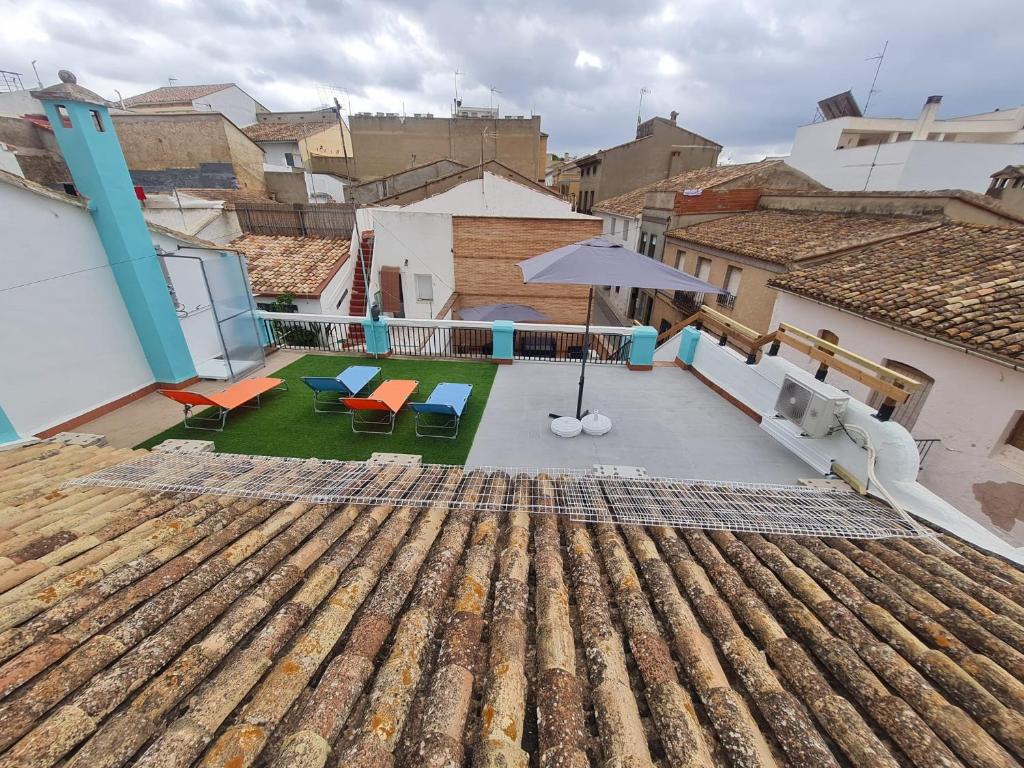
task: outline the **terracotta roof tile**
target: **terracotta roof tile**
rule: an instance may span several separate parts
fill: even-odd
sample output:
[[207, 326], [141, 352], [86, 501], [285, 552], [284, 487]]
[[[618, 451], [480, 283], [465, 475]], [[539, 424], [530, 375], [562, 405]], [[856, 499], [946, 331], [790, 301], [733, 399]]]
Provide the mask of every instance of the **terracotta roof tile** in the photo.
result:
[[317, 297], [347, 258], [350, 242], [341, 238], [326, 238], [295, 236], [248, 234], [231, 242], [230, 247], [242, 252], [248, 258], [249, 274], [253, 290], [256, 294], [273, 296], [288, 292], [300, 297]]
[[216, 84], [165, 86], [130, 97], [124, 100], [124, 105], [128, 107], [151, 106], [185, 103], [190, 103], [194, 100], [221, 91], [234, 85], [233, 83]]
[[778, 264], [790, 264], [796, 261], [935, 227], [939, 221], [930, 218], [881, 215], [769, 210], [757, 210], [724, 217], [669, 231], [666, 236]]
[[322, 505], [117, 489], [63, 487], [64, 481], [134, 457], [133, 451], [38, 444], [0, 453], [0, 635], [0, 765], [137, 766], [196, 765], [538, 765], [867, 766], [1013, 766], [1024, 754], [1019, 706], [1024, 688], [1024, 571], [951, 537], [862, 541], [577, 523], [555, 515], [529, 515], [528, 506], [560, 491], [558, 479], [516, 477], [490, 483], [487, 491], [511, 500], [514, 512], [476, 511], [482, 477], [457, 468], [380, 466], [370, 484], [444, 483], [458, 506]]
[[818, 266], [794, 271], [771, 281], [770, 285], [945, 341], [959, 343], [1019, 363], [1024, 361], [1024, 228], [949, 224], [835, 258]]
[[308, 122], [259, 122], [243, 128], [243, 132], [252, 140], [256, 142], [281, 141], [296, 141], [332, 128], [339, 129], [339, 124], [334, 121], [312, 121]]
[[668, 178], [644, 186], [630, 192], [598, 202], [594, 205], [594, 209], [622, 216], [635, 217], [642, 214], [646, 193], [656, 191], [674, 191], [681, 192], [687, 189], [707, 189], [766, 169], [783, 161], [779, 160], [765, 160], [759, 162], [731, 165], [721, 165], [714, 167], [687, 171]]

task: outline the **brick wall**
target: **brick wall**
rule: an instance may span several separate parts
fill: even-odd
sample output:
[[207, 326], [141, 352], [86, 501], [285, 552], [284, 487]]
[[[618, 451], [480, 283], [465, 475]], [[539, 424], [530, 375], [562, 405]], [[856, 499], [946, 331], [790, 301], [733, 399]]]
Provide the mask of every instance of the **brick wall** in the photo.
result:
[[455, 284], [461, 308], [498, 303], [516, 303], [529, 305], [549, 316], [554, 323], [583, 324], [586, 313], [587, 287], [551, 284], [524, 284], [517, 262], [563, 246], [601, 234], [601, 220], [575, 219], [538, 219], [471, 217], [452, 217]]
[[706, 189], [699, 195], [685, 195], [681, 193], [676, 193], [673, 209], [674, 214], [716, 213], [750, 211], [756, 210], [761, 194], [761, 189], [730, 189], [724, 190]]

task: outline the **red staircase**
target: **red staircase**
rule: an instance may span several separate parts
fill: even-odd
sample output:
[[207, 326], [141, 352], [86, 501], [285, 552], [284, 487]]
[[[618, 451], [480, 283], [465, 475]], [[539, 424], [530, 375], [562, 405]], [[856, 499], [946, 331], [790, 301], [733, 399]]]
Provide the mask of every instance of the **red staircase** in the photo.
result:
[[[361, 233], [359, 252], [355, 266], [349, 312], [350, 316], [365, 317], [367, 313], [367, 305], [368, 299], [366, 293], [367, 278], [371, 273], [374, 238], [374, 230], [366, 230]], [[360, 324], [351, 324], [349, 331], [349, 340], [361, 344], [365, 342], [364, 330]]]

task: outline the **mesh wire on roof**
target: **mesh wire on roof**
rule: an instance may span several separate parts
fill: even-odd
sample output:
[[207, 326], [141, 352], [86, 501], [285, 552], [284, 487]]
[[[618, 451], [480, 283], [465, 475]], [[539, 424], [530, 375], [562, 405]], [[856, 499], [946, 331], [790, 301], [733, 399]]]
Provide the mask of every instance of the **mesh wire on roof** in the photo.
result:
[[[514, 509], [565, 515], [574, 520], [778, 534], [858, 538], [919, 537], [927, 533], [908, 516], [852, 492], [795, 486], [658, 478], [644, 475], [620, 476], [595, 471], [490, 467], [468, 468], [450, 465], [410, 465], [221, 454], [151, 454], [69, 481], [68, 486], [126, 487], [153, 491], [227, 495], [324, 504], [343, 504], [470, 507], [480, 510], [509, 511]], [[510, 478], [529, 478], [535, 489], [531, 494], [507, 493]]]

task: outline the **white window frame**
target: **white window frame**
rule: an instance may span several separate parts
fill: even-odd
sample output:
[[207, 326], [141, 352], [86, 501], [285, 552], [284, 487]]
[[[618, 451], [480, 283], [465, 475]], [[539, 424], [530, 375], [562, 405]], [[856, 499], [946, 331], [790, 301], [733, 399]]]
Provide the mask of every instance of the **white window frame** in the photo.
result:
[[[417, 301], [426, 302], [433, 302], [434, 296], [431, 274], [414, 274], [414, 290]], [[425, 286], [429, 289], [426, 291], [422, 291]], [[424, 280], [426, 281], [424, 287]]]

